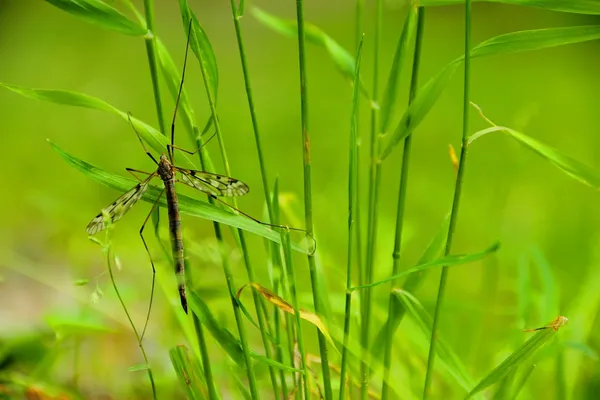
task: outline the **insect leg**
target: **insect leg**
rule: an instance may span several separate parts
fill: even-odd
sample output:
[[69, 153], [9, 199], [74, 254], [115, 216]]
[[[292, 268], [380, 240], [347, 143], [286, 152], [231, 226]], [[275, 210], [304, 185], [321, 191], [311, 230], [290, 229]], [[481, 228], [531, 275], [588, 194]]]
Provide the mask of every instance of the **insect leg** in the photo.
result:
[[186, 149], [181, 148], [181, 147], [170, 144], [166, 145], [171, 149], [171, 152], [175, 149], [186, 153], [190, 155], [194, 155], [198, 153], [203, 147], [207, 145], [210, 140], [215, 137], [216, 133], [215, 131], [200, 147], [193, 151], [190, 151]]
[[140, 229], [139, 233], [143, 243], [146, 251], [150, 259], [152, 270], [152, 280], [151, 293], [146, 320], [144, 326], [140, 339], [140, 341], [143, 339], [148, 323], [150, 315], [153, 299], [155, 283], [155, 266], [150, 252], [144, 237], [143, 234], [144, 229], [150, 217], [153, 213], [157, 205], [165, 190], [163, 189], [160, 193], [153, 205], [149, 213], [145, 219]]
[[154, 156], [148, 150], [136, 128], [131, 119], [131, 114], [132, 113], [128, 112], [128, 118], [129, 122], [137, 136], [138, 139], [147, 155], [152, 159], [154, 163], [158, 165], [158, 163]]
[[139, 173], [147, 175], [152, 175], [152, 173], [150, 173], [143, 171], [130, 168], [126, 168], [126, 171], [130, 173], [133, 176], [139, 181], [141, 182], [142, 180], [134, 173]]

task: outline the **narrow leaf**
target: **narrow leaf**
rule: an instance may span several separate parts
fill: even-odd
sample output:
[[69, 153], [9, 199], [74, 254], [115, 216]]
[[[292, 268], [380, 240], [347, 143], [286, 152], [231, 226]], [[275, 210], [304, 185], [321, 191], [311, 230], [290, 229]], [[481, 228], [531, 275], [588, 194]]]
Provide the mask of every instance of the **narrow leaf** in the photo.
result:
[[408, 47], [415, 33], [416, 29], [417, 12], [418, 8], [414, 6], [411, 6], [407, 15], [403, 29], [398, 41], [393, 61], [385, 88], [384, 94], [380, 103], [381, 107], [380, 116], [380, 133], [385, 134], [389, 125], [391, 114], [396, 102], [402, 66], [407, 52]]
[[129, 35], [140, 36], [146, 34], [146, 29], [137, 23], [128, 19], [128, 18], [116, 9], [102, 1], [98, 0], [45, 0], [54, 6], [79, 17], [86, 21], [100, 26], [104, 28]]
[[347, 290], [352, 291], [373, 287], [385, 283], [410, 274], [427, 270], [433, 268], [445, 266], [446, 267], [450, 267], [480, 260], [492, 253], [496, 251], [500, 248], [500, 243], [496, 241], [493, 245], [479, 253], [459, 255], [451, 255], [440, 258], [434, 261], [428, 262], [425, 263], [406, 270], [400, 273], [370, 284], [352, 287]]
[[[405, 307], [401, 303], [398, 307], [392, 307], [393, 313], [389, 314], [386, 323], [382, 326], [375, 339], [372, 351], [376, 358], [382, 359], [383, 349], [385, 342], [384, 337], [387, 333], [390, 325], [392, 334], [396, 331], [405, 315], [406, 311]], [[442, 254], [445, 245], [447, 234], [449, 228], [450, 214], [447, 214], [444, 220], [436, 234], [426, 248], [417, 264], [424, 264], [433, 261]], [[419, 288], [427, 273], [427, 270], [411, 274], [410, 273], [401, 288], [407, 292], [414, 293]]]
[[507, 127], [499, 126], [494, 126], [489, 128], [479, 131], [472, 135], [469, 139], [469, 144], [481, 137], [492, 132], [502, 132], [506, 133], [521, 144], [530, 149], [550, 162], [571, 177], [583, 183], [596, 189], [600, 189], [600, 173], [586, 165], [568, 156], [561, 153], [557, 150], [538, 141], [524, 134]]
[[[472, 58], [500, 54], [515, 53], [554, 47], [562, 45], [588, 41], [600, 38], [600, 25], [593, 26], [580, 26], [521, 31], [502, 35], [489, 39], [474, 47], [471, 54]], [[414, 100], [408, 108], [397, 127], [391, 135], [380, 156], [381, 160], [385, 159], [392, 152], [396, 145], [406, 138], [423, 120], [447, 86], [457, 68], [464, 59], [464, 55], [446, 65], [436, 76], [428, 81], [418, 92]]]
[[[438, 356], [442, 365], [455, 380], [467, 391], [473, 387], [474, 383], [466, 368], [447, 341], [442, 337], [438, 337]], [[419, 327], [424, 335], [428, 340], [431, 338], [432, 323], [432, 318], [414, 296], [403, 290], [395, 289], [391, 292], [395, 295], [394, 297], [407, 311]]]
[[196, 16], [189, 7], [187, 0], [179, 0], [181, 14], [182, 16], [184, 30], [187, 34], [190, 24], [190, 19], [192, 22], [191, 31], [190, 46], [192, 50], [199, 62], [208, 86], [209, 96], [216, 102], [218, 90], [218, 69], [215, 55], [209, 40], [204, 30], [200, 24]]
[[130, 120], [144, 141], [154, 149], [161, 153], [167, 150], [168, 139], [158, 131], [149, 125], [133, 117], [129, 117], [127, 113], [121, 111], [109, 104], [97, 98], [84, 94], [76, 92], [50, 89], [34, 89], [0, 83], [0, 86], [26, 97], [38, 100], [46, 101], [63, 105], [68, 105], [110, 112], [119, 116], [126, 121]]
[[[293, 306], [275, 293], [259, 284], [259, 283], [252, 282], [244, 285], [237, 291], [237, 297], [239, 298], [243, 289], [249, 286], [256, 290], [262, 297], [284, 312], [294, 315], [295, 313]], [[335, 347], [335, 343], [331, 337], [327, 328], [319, 316], [312, 312], [299, 309], [300, 317], [305, 320], [316, 326], [332, 345]]]
[[[207, 202], [198, 200], [180, 193], [178, 196], [180, 210], [182, 213], [206, 219], [244, 230], [258, 235], [281, 244], [281, 239], [280, 234], [246, 217], [229, 212], [224, 209], [216, 207]], [[138, 182], [118, 175], [109, 173], [103, 170], [77, 158], [65, 152], [51, 142], [52, 147], [58, 152], [60, 156], [70, 164], [91, 178], [114, 189], [124, 192], [130, 189]], [[155, 202], [161, 190], [151, 185], [141, 199], [151, 203]], [[308, 254], [308, 250], [304, 249], [296, 244], [292, 244], [294, 249], [303, 253]], [[158, 204], [163, 207], [167, 206], [165, 197], [163, 196]]]
[[548, 343], [555, 335], [560, 327], [564, 326], [566, 319], [565, 317], [558, 317], [555, 324], [551, 323], [542, 328], [538, 328], [539, 331], [508, 357], [477, 384], [469, 393], [465, 399], [469, 399], [474, 395], [492, 385], [498, 382], [516, 367], [528, 359], [534, 353], [544, 345]]
[[[600, 15], [600, 3], [596, 0], [475, 0], [473, 1], [512, 4], [522, 6], [528, 6], [563, 12], [585, 14]], [[463, 3], [463, 0], [420, 0], [419, 4], [423, 6], [443, 6]]]

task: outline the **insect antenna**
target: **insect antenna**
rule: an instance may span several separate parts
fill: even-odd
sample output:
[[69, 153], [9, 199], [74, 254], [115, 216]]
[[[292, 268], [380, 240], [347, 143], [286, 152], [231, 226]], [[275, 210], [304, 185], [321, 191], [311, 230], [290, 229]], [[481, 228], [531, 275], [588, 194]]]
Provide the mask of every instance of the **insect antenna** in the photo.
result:
[[191, 35], [191, 31], [193, 19], [190, 19], [188, 30], [188, 35], [187, 39], [181, 78], [180, 83], [178, 94], [176, 100], [173, 116], [171, 127], [171, 141], [170, 146], [167, 146], [167, 149], [169, 156], [170, 161], [173, 165], [174, 161], [174, 154], [173, 150], [175, 134], [175, 123], [179, 104], [183, 87], [186, 69], [188, 56], [189, 46]]

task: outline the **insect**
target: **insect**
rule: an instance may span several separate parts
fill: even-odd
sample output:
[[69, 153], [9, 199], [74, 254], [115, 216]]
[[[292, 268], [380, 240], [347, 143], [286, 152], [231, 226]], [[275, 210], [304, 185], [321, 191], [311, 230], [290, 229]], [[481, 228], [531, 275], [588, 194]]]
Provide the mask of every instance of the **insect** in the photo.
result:
[[553, 320], [546, 325], [542, 327], [531, 329], [523, 329], [524, 332], [532, 332], [541, 330], [546, 329], [552, 329], [557, 332], [559, 328], [566, 325], [568, 322], [568, 318], [563, 316], [559, 316]]
[[[86, 230], [88, 234], [93, 235], [105, 228], [105, 214], [114, 222], [122, 218], [143, 196], [147, 190], [153, 178], [158, 177], [163, 181], [164, 186], [142, 226], [139, 232], [146, 251], [150, 254], [143, 232], [151, 214], [157, 206], [162, 195], [166, 193], [169, 224], [169, 231], [181, 305], [187, 314], [187, 299], [185, 291], [184, 266], [184, 250], [182, 238], [178, 200], [175, 188], [175, 183], [180, 182], [203, 192], [214, 198], [221, 196], [238, 196], [245, 195], [249, 190], [248, 186], [239, 180], [229, 177], [207, 172], [182, 168], [174, 166], [174, 149], [178, 149], [193, 155], [200, 149], [192, 152], [174, 146], [174, 130], [176, 116], [185, 74], [189, 44], [191, 24], [188, 31], [188, 43], [186, 47], [185, 58], [180, 85], [171, 127], [171, 142], [167, 147], [167, 154], [163, 153], [158, 160], [149, 152], [135, 127], [129, 118], [130, 123], [146, 153], [157, 166], [157, 171], [150, 173], [129, 168], [125, 169], [137, 178], [136, 173], [146, 174], [148, 176], [105, 208], [87, 225]], [[155, 270], [154, 263], [150, 257], [153, 272], [152, 287], [154, 289]], [[180, 173], [181, 180], [177, 179], [177, 173]]]

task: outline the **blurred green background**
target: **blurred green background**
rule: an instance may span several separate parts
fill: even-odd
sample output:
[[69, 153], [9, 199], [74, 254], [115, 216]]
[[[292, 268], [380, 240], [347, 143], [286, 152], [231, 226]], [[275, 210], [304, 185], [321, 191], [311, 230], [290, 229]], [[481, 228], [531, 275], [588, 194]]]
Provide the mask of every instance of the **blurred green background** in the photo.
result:
[[[600, 389], [596, 352], [600, 342], [596, 318], [600, 297], [599, 194], [562, 173], [540, 157], [499, 133], [476, 142], [470, 150], [454, 253], [479, 251], [498, 238], [503, 246], [493, 259], [452, 269], [441, 330], [477, 380], [524, 340], [520, 328], [542, 326], [560, 313], [571, 320], [560, 339], [574, 344], [564, 350], [569, 396], [592, 399]], [[111, 172], [126, 174], [124, 167], [152, 170], [153, 164], [146, 157], [127, 122], [107, 113], [35, 101], [0, 89], [0, 140], [3, 156], [1, 180], [0, 215], [0, 337], [13, 338], [46, 329], [49, 316], [98, 316], [116, 332], [82, 338], [82, 352], [87, 355], [80, 375], [81, 384], [120, 399], [134, 384], [146, 391], [146, 374], [125, 369], [140, 362], [139, 353], [105, 274], [98, 281], [106, 297], [90, 306], [91, 292], [106, 268], [100, 248], [88, 240], [84, 228], [91, 218], [119, 195], [68, 166], [49, 146], [47, 138], [70, 153]], [[157, 122], [143, 39], [103, 30], [40, 1], [0, 0], [0, 82], [30, 87], [72, 90], [95, 96], [157, 128]], [[600, 170], [600, 115], [596, 98], [600, 90], [598, 41], [535, 52], [478, 59], [472, 65], [472, 98], [496, 124], [511, 126]], [[347, 173], [351, 88], [322, 49], [308, 45], [308, 85], [315, 222], [319, 254], [336, 320], [331, 323], [342, 327], [346, 253]], [[287, 222], [302, 225], [302, 165], [298, 68], [296, 41], [271, 32], [248, 13], [241, 19], [271, 186], [276, 176], [298, 218]], [[449, 210], [454, 186], [454, 171], [448, 155], [448, 143], [458, 148], [461, 129], [462, 77], [460, 72], [415, 134], [409, 185], [403, 265], [413, 266]], [[189, 1], [212, 42], [219, 69], [219, 113], [233, 176], [247, 183], [252, 191], [238, 202], [250, 215], [263, 216], [264, 201], [229, 1]], [[124, 269], [117, 276], [139, 325], [143, 319], [150, 288], [150, 267], [137, 232], [150, 206], [141, 202], [116, 227], [112, 241]], [[600, 18], [495, 4], [474, 4], [473, 43], [513, 30], [600, 23]], [[187, 241], [197, 244], [188, 252], [192, 268], [201, 268], [205, 298], [222, 322], [236, 331], [220, 266], [209, 249], [215, 248], [211, 222], [183, 216]], [[421, 83], [463, 52], [463, 7], [427, 9]], [[376, 276], [382, 278], [390, 272], [401, 152], [398, 148], [384, 165]], [[166, 387], [174, 376], [165, 351], [183, 340], [159, 289], [147, 339], [152, 362]], [[354, 54], [354, 1], [306, 1], [306, 17]], [[185, 50], [185, 34], [176, 2], [157, 1], [156, 31], [180, 68]], [[406, 12], [405, 2], [386, 1], [381, 59], [383, 77], [387, 74]], [[191, 57], [185, 84], [200, 126], [210, 116], [197, 62]], [[545, 393], [544, 398], [560, 398], [555, 387], [557, 365], [547, 357], [533, 374], [525, 395]], [[374, 1], [367, 1], [363, 69], [366, 83], [372, 80]], [[418, 391], [423, 379], [424, 354], [407, 344], [397, 351], [413, 352], [412, 367], [396, 371]], [[263, 239], [250, 237], [250, 246], [259, 281], [269, 283]], [[260, 0], [251, 4], [284, 18], [295, 18], [295, 1]], [[364, 103], [361, 111], [362, 177], [367, 177], [369, 111]], [[306, 259], [299, 256], [296, 265], [301, 282], [302, 304], [312, 310]], [[418, 297], [431, 312], [434, 305], [439, 273], [432, 273]], [[72, 373], [72, 358], [67, 347], [50, 376], [68, 380]], [[377, 289], [375, 323], [378, 328], [385, 317], [388, 289]], [[237, 287], [248, 281], [239, 256], [233, 264]], [[533, 264], [544, 258], [553, 275], [545, 282]], [[487, 126], [473, 111], [471, 133]], [[167, 121], [174, 106], [162, 84]], [[193, 148], [182, 128], [177, 137], [178, 145]], [[405, 84], [395, 116], [402, 115], [407, 97]], [[228, 383], [229, 366], [216, 364], [217, 373]], [[248, 324], [254, 348], [260, 350], [259, 334]], [[75, 279], [92, 279], [90, 286], [76, 287]], [[160, 260], [158, 244], [150, 239], [152, 253]], [[556, 284], [556, 292], [549, 298], [547, 282]], [[215, 360], [226, 357], [213, 343]], [[218, 160], [216, 140], [208, 146]], [[311, 353], [318, 353], [314, 336], [310, 344]]]

